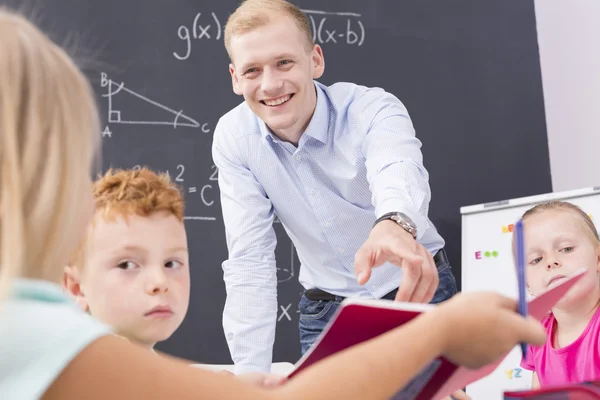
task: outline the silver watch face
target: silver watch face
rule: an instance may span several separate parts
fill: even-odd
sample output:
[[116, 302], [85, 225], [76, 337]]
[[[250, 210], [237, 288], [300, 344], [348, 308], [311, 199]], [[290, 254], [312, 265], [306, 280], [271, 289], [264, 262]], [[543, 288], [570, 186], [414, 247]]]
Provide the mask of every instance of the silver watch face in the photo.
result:
[[417, 234], [417, 232], [416, 227], [412, 221], [409, 217], [402, 213], [397, 213], [390, 218], [395, 221], [404, 229], [414, 237], [416, 238]]

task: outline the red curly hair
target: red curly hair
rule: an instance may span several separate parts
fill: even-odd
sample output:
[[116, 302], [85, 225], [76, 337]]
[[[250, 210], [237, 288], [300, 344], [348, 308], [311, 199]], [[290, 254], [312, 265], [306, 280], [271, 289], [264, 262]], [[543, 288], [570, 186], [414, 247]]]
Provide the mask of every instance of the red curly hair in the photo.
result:
[[[128, 215], [148, 216], [156, 212], [165, 211], [174, 215], [182, 223], [184, 219], [184, 201], [181, 189], [173, 182], [167, 173], [156, 173], [145, 167], [140, 169], [110, 169], [93, 183], [92, 188], [96, 214], [105, 220], [111, 221], [120, 216], [126, 219]], [[85, 237], [71, 258], [69, 265], [75, 267], [83, 267], [86, 238]]]
[[109, 217], [133, 215], [146, 216], [159, 211], [166, 211], [172, 213], [182, 222], [184, 217], [184, 201], [181, 191], [171, 180], [170, 176], [165, 173], [156, 173], [144, 167], [138, 170], [109, 170], [93, 184], [93, 195], [97, 212], [101, 212], [103, 217]]

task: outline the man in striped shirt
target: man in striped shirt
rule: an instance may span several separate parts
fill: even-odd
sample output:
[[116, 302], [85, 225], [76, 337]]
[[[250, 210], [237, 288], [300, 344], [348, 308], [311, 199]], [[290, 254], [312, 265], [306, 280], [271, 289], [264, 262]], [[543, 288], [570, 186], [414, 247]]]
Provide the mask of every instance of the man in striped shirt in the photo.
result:
[[324, 72], [323, 50], [313, 42], [307, 18], [301, 10], [284, 0], [246, 0], [230, 17], [225, 29], [225, 44], [231, 60], [230, 69], [234, 93], [244, 96], [244, 102], [220, 118], [215, 130], [212, 158], [219, 170], [219, 184], [229, 255], [223, 266], [227, 295], [223, 319], [225, 334], [237, 372], [268, 371], [271, 363], [277, 312], [277, 283], [274, 251], [277, 243], [272, 220], [277, 215], [294, 244], [301, 264], [299, 280], [306, 290], [300, 300], [300, 333], [302, 352], [306, 351], [320, 333], [342, 299], [346, 297], [383, 298], [417, 302], [441, 302], [456, 293], [456, 283], [444, 251], [444, 241], [428, 218], [430, 195], [427, 172], [422, 163], [421, 143], [417, 138], [407, 110], [397, 98], [381, 89], [343, 83], [326, 86], [316, 81]]

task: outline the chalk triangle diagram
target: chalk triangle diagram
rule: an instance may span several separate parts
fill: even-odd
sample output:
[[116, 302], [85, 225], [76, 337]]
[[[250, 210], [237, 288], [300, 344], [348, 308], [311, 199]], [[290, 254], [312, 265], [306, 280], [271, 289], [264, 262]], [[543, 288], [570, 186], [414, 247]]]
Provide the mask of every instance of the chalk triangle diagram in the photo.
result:
[[175, 110], [136, 92], [128, 88], [122, 83], [117, 83], [109, 79], [105, 79], [101, 85], [107, 88], [107, 93], [101, 95], [108, 99], [108, 123], [113, 124], [154, 125], [169, 125], [175, 128], [180, 127], [186, 127], [197, 128], [201, 126], [197, 121], [188, 116], [183, 114], [183, 110]]

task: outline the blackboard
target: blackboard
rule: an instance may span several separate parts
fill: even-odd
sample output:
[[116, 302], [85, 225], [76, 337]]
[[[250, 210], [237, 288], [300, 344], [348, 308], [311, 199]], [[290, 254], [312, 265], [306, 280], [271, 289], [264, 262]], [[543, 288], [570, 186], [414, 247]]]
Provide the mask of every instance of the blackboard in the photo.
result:
[[[444, 1], [422, 0], [295, 0], [309, 17], [316, 42], [324, 48], [326, 71], [320, 82], [349, 81], [364, 85], [382, 87], [399, 97], [408, 108], [423, 146], [425, 165], [429, 172], [433, 196], [429, 215], [445, 239], [455, 274], [460, 283], [460, 206], [552, 191], [533, 0], [462, 0]], [[183, 187], [187, 203], [186, 224], [191, 252], [192, 290], [189, 313], [181, 327], [168, 341], [156, 345], [158, 349], [199, 362], [231, 363], [220, 320], [225, 298], [221, 262], [227, 258], [216, 173], [211, 157], [212, 133], [218, 118], [243, 100], [232, 93], [227, 57], [223, 44], [223, 29], [226, 19], [239, 3], [233, 0], [54, 0], [32, 1], [0, 0], [1, 4], [20, 8], [56, 40], [75, 53], [97, 93], [102, 119], [103, 166], [130, 168], [141, 165], [168, 172]], [[280, 224], [276, 223], [279, 307], [274, 361], [296, 361], [299, 356], [297, 303], [302, 289], [296, 280], [300, 266], [294, 248]]]

